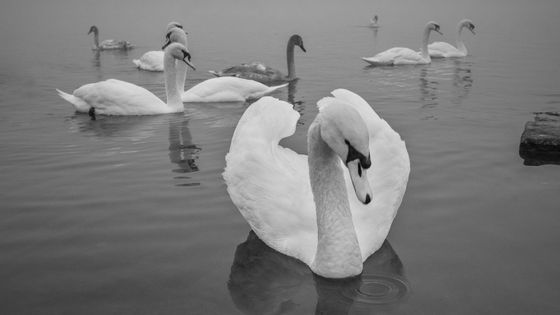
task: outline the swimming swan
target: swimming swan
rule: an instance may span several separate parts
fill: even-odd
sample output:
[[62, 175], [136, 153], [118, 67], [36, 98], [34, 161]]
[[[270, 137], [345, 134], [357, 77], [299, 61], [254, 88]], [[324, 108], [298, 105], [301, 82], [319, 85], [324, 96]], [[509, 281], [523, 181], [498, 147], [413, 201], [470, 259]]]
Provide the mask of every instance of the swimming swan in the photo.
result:
[[[164, 66], [163, 59], [164, 54], [163, 50], [155, 50], [153, 51], [149, 51], [145, 53], [138, 59], [133, 59], [132, 61], [138, 69], [143, 70], [156, 72], [160, 72], [164, 70]], [[171, 37], [170, 42], [178, 42], [184, 45], [188, 50], [187, 39], [187, 35], [184, 31], [182, 25], [176, 22], [172, 22], [167, 25], [166, 31], [166, 37]], [[177, 62], [178, 66], [180, 64], [186, 67], [183, 62]]]
[[456, 47], [446, 42], [434, 42], [428, 45], [429, 55], [433, 58], [443, 58], [464, 57], [468, 55], [468, 51], [461, 37], [462, 29], [466, 28], [470, 31], [475, 35], [475, 31], [474, 30], [475, 26], [472, 21], [468, 19], [464, 19], [459, 22], [457, 26], [457, 30]]
[[308, 131], [308, 157], [278, 145], [279, 140], [293, 134], [300, 115], [290, 104], [271, 97], [265, 97], [249, 106], [239, 121], [233, 135], [223, 175], [231, 199], [253, 230], [267, 245], [284, 254], [299, 259], [308, 265], [315, 274], [330, 278], [343, 278], [361, 274], [363, 262], [383, 244], [400, 204], [406, 188], [410, 167], [409, 158], [405, 144], [394, 130], [374, 112], [368, 103], [359, 96], [345, 89], [337, 89], [332, 92], [333, 97], [325, 97], [318, 102], [319, 112]]
[[194, 69], [194, 67], [190, 61], [190, 55], [184, 46], [179, 43], [174, 43], [165, 48], [165, 81], [167, 104], [151, 92], [142, 87], [120, 80], [112, 79], [84, 85], [74, 91], [73, 96], [57, 89], [58, 95], [75, 106], [76, 111], [89, 113], [95, 120], [95, 114], [110, 115], [145, 115], [162, 114], [180, 112], [184, 111], [184, 107], [181, 101], [176, 81], [175, 59], [182, 61]]
[[370, 64], [375, 66], [394, 65], [428, 64], [431, 62], [427, 47], [430, 33], [432, 30], [441, 34], [440, 27], [436, 22], [428, 22], [424, 30], [421, 52], [418, 52], [408, 48], [399, 47], [395, 47], [379, 53], [372, 57], [363, 57], [362, 59]]
[[96, 51], [105, 50], [125, 50], [132, 49], [134, 46], [130, 42], [126, 41], [118, 41], [111, 39], [105, 40], [99, 43], [99, 30], [95, 25], [90, 27], [88, 34], [93, 33], [94, 35], [94, 46], [91, 50], [98, 50]]
[[225, 76], [232, 76], [254, 80], [266, 84], [294, 81], [296, 77], [294, 59], [294, 47], [298, 46], [302, 51], [306, 52], [301, 35], [294, 34], [290, 38], [287, 45], [287, 60], [288, 74], [287, 76], [280, 71], [265, 65], [259, 62], [255, 62], [247, 64], [236, 65], [218, 72], [216, 71], [208, 71], [218, 77]]
[[192, 102], [243, 102], [258, 99], [279, 89], [288, 85], [288, 83], [270, 87], [259, 82], [252, 80], [235, 77], [218, 77], [206, 80], [194, 86], [182, 94], [182, 101], [187, 103]]

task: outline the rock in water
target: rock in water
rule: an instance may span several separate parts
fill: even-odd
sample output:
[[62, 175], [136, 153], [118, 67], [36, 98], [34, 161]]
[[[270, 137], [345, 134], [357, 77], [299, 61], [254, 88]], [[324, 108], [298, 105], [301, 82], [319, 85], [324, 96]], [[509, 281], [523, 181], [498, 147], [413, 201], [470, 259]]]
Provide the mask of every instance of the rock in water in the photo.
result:
[[520, 156], [524, 159], [524, 164], [527, 165], [560, 164], [560, 112], [539, 112], [535, 114], [534, 121], [530, 121], [525, 124], [525, 129], [521, 137], [519, 152]]

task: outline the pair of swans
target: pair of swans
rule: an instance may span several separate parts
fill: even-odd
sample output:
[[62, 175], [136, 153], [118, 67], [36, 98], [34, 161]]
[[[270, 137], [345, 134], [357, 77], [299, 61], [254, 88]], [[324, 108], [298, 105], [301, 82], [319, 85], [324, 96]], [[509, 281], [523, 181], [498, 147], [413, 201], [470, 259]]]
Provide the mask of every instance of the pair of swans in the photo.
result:
[[267, 96], [250, 105], [239, 121], [232, 138], [229, 152], [226, 156], [226, 167], [223, 174], [230, 197], [257, 236], [272, 248], [284, 254], [298, 259], [307, 264], [314, 273], [327, 278], [343, 278], [357, 275], [362, 272], [363, 262], [383, 244], [404, 194], [410, 169], [409, 157], [404, 143], [398, 134], [384, 120], [380, 118], [366, 101], [356, 94], [344, 89], [338, 89], [332, 92], [333, 97], [325, 97], [318, 102], [319, 113], [309, 128], [308, 135], [308, 156], [298, 154], [278, 144], [281, 139], [294, 133], [299, 116], [291, 104]]
[[276, 69], [267, 66], [259, 62], [247, 63], [230, 67], [220, 71], [208, 71], [212, 74], [218, 77], [226, 76], [230, 76], [254, 80], [266, 84], [272, 84], [284, 82], [289, 82], [297, 79], [295, 71], [294, 54], [294, 49], [297, 45], [302, 51], [306, 52], [301, 35], [293, 34], [288, 41], [286, 50], [287, 66], [288, 74], [286, 75]]
[[408, 48], [399, 47], [391, 48], [372, 57], [363, 57], [362, 59], [368, 63], [375, 66], [398, 65], [425, 64], [431, 63], [431, 58], [442, 58], [465, 57], [468, 53], [467, 49], [461, 37], [462, 29], [466, 28], [475, 34], [474, 29], [475, 27], [472, 21], [468, 19], [464, 19], [459, 22], [457, 28], [458, 30], [456, 43], [456, 47], [446, 42], [435, 42], [428, 45], [430, 32], [434, 31], [444, 35], [440, 32], [440, 28], [437, 23], [432, 21], [427, 23], [424, 30], [421, 50], [418, 52]]
[[[112, 79], [84, 85], [69, 94], [57, 89], [59, 96], [72, 104], [77, 112], [88, 113], [94, 120], [96, 114], [107, 115], [148, 115], [184, 112], [183, 102], [243, 102], [250, 99], [257, 99], [287, 85], [287, 84], [269, 87], [259, 82], [233, 77], [214, 78], [201, 82], [183, 93], [186, 76], [187, 66], [196, 69], [190, 61], [190, 54], [183, 44], [171, 41], [182, 36], [169, 35], [165, 46], [164, 61], [165, 84], [167, 102], [163, 101], [145, 88], [120, 80]], [[175, 34], [184, 34], [183, 30], [175, 27], [170, 31]]]
[[94, 25], [89, 28], [88, 35], [93, 33], [94, 37], [94, 47], [91, 49], [96, 51], [107, 50], [126, 50], [131, 49], [134, 47], [130, 42], [122, 40], [123, 41], [118, 41], [113, 39], [103, 40], [100, 44], [99, 39], [99, 31], [97, 26]]

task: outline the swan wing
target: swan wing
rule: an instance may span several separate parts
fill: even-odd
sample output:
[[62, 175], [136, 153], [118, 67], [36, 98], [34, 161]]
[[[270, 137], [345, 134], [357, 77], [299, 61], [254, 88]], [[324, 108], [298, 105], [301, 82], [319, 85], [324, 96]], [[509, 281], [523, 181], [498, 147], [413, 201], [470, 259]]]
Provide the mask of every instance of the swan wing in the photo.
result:
[[223, 174], [230, 197], [256, 234], [269, 246], [282, 253], [299, 259], [310, 265], [317, 247], [317, 232], [315, 208], [309, 178], [307, 156], [298, 154], [291, 150], [278, 145], [279, 140], [294, 133], [299, 115], [290, 104], [271, 97], [264, 97], [247, 108], [239, 122], [233, 135], [229, 152], [226, 156], [226, 167]]
[[286, 86], [286, 84], [272, 87], [269, 87], [259, 82], [235, 77], [226, 77], [228, 76], [212, 78], [201, 82], [185, 92], [182, 96], [182, 102], [243, 102], [249, 99], [257, 99], [278, 89]]
[[139, 59], [134, 59], [133, 62], [139, 69], [150, 71], [164, 71], [163, 61], [164, 55], [164, 51], [148, 51], [142, 55]]
[[458, 49], [454, 46], [446, 42], [434, 42], [430, 44], [429, 43], [428, 48], [430, 56], [435, 58], [458, 57], [462, 57], [466, 54], [463, 53]]
[[372, 165], [367, 171], [370, 184], [373, 194], [372, 202], [367, 205], [362, 204], [352, 192], [353, 187], [347, 167], [343, 167], [354, 224], [362, 255], [364, 261], [381, 246], [386, 238], [405, 192], [410, 170], [409, 156], [404, 142], [398, 133], [394, 131], [386, 121], [382, 119], [362, 97], [350, 91], [343, 89], [337, 89], [332, 92], [333, 97], [328, 97], [319, 101], [319, 109], [335, 99], [340, 100], [357, 110], [367, 125], [370, 138], [370, 150]]
[[73, 92], [74, 96], [81, 99], [95, 109], [97, 114], [110, 115], [147, 115], [171, 112], [169, 106], [152, 93], [144, 88], [124, 81], [113, 79], [112, 79], [84, 85]]
[[284, 80], [285, 76], [282, 72], [276, 69], [267, 66], [259, 62], [252, 62], [254, 63], [243, 64], [230, 67], [219, 72], [213, 71], [209, 72], [217, 76], [232, 76], [252, 80], [263, 83], [267, 83], [276, 82]]

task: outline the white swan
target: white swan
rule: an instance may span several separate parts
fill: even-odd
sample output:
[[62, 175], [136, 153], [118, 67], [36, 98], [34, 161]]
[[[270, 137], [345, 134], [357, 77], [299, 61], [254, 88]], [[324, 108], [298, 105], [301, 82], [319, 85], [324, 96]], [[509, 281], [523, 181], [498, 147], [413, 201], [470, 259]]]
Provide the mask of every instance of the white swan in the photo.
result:
[[374, 112], [368, 103], [359, 96], [345, 89], [338, 89], [332, 92], [333, 97], [322, 98], [318, 103], [319, 113], [308, 131], [308, 156], [298, 154], [291, 150], [278, 145], [279, 140], [294, 133], [299, 116], [290, 104], [267, 96], [252, 104], [241, 117], [233, 135], [229, 152], [226, 156], [226, 167], [223, 174], [230, 197], [256, 234], [269, 246], [282, 253], [296, 258], [307, 264], [315, 274], [331, 278], [340, 278], [358, 275], [362, 270], [362, 263], [381, 246], [388, 233], [405, 191], [410, 169], [409, 158], [405, 145], [398, 134]]
[[[164, 70], [163, 58], [164, 54], [163, 50], [159, 50], [155, 51], [149, 51], [145, 53], [138, 59], [133, 59], [132, 61], [138, 69], [143, 70], [156, 72], [160, 72]], [[169, 41], [174, 42], [178, 42], [182, 44], [188, 49], [187, 38], [187, 34], [183, 30], [183, 26], [176, 22], [170, 22], [166, 29], [166, 37]], [[186, 67], [183, 63], [177, 62], [178, 66], [180, 63]]]
[[277, 90], [288, 85], [288, 83], [270, 87], [259, 82], [251, 80], [235, 77], [218, 77], [206, 80], [192, 87], [182, 94], [182, 101], [187, 103], [192, 102], [243, 102], [260, 98]]
[[95, 25], [90, 27], [88, 34], [93, 33], [94, 35], [94, 46], [91, 50], [98, 50], [96, 51], [105, 50], [126, 50], [134, 48], [134, 47], [130, 42], [126, 41], [119, 41], [112, 39], [105, 40], [99, 43], [99, 30]]
[[286, 75], [276, 69], [267, 66], [259, 62], [248, 63], [234, 66], [220, 71], [208, 71], [217, 77], [226, 76], [233, 76], [257, 81], [266, 84], [270, 84], [282, 82], [288, 82], [297, 79], [295, 71], [294, 56], [294, 47], [298, 46], [302, 51], [306, 52], [301, 35], [296, 34], [291, 36], [288, 42], [286, 51], [287, 57], [288, 74]]
[[429, 55], [433, 58], [443, 58], [464, 57], [468, 55], [468, 51], [461, 37], [462, 29], [466, 28], [475, 34], [474, 30], [475, 26], [471, 20], [467, 19], [464, 19], [459, 22], [457, 26], [457, 30], [456, 47], [446, 42], [434, 42], [428, 45]]
[[184, 46], [179, 43], [174, 43], [165, 48], [165, 85], [166, 89], [167, 103], [163, 101], [151, 92], [142, 87], [120, 80], [112, 79], [84, 85], [74, 91], [73, 96], [57, 89], [59, 96], [74, 105], [77, 112], [88, 112], [95, 120], [95, 114], [110, 115], [147, 115], [171, 113], [184, 111], [176, 81], [175, 59], [182, 61], [194, 69], [194, 67], [190, 62], [190, 55]]
[[372, 28], [379, 28], [378, 19], [378, 15], [374, 15], [374, 17], [370, 19], [370, 25], [368, 25]]
[[430, 33], [432, 30], [441, 34], [440, 30], [440, 26], [435, 22], [432, 21], [427, 23], [424, 30], [421, 51], [418, 52], [408, 48], [399, 47], [395, 47], [379, 53], [372, 57], [363, 57], [362, 59], [370, 64], [375, 66], [394, 65], [428, 64], [431, 62], [427, 47]]

